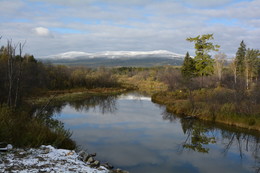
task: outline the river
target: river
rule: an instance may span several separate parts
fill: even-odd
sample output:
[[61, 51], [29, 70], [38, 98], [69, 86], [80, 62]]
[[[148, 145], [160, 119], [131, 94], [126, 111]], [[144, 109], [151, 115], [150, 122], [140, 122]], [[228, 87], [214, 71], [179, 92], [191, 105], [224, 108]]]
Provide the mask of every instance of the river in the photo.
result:
[[256, 172], [260, 172], [260, 137], [258, 132], [245, 131], [242, 129], [229, 128], [225, 126], [218, 126], [197, 120], [180, 118], [165, 111], [165, 107], [151, 102], [151, 98], [135, 92], [114, 96], [94, 96], [85, 100], [78, 102], [64, 104], [60, 111], [56, 114], [55, 118], [63, 122], [66, 128], [73, 132], [72, 137], [81, 148], [85, 149], [90, 153], [97, 153], [97, 159], [104, 162], [108, 162], [114, 166], [133, 173], [176, 173], [180, 172], [205, 173], [234, 172], [239, 173]]

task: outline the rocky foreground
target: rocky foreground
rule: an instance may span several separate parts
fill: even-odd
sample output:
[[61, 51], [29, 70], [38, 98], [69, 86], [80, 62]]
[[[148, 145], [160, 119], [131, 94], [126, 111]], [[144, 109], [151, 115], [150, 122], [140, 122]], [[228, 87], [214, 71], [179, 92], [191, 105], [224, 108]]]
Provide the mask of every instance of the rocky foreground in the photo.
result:
[[12, 149], [4, 152], [0, 152], [0, 172], [24, 173], [43, 172], [71, 172], [94, 173], [127, 173], [119, 169], [113, 170], [113, 167], [107, 163], [101, 165], [100, 162], [94, 159], [95, 155], [89, 154], [84, 151], [77, 153], [73, 150], [57, 149], [51, 146], [44, 146], [44, 145], [39, 148], [35, 149], [27, 149], [29, 150], [21, 149]]

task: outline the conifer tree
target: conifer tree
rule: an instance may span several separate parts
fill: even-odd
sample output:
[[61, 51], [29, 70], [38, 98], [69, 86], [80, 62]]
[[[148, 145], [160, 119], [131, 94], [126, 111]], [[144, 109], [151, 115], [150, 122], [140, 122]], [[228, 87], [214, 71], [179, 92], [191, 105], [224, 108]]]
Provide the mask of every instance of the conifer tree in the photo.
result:
[[245, 62], [246, 50], [246, 46], [243, 40], [242, 40], [240, 44], [240, 46], [237, 51], [236, 54], [235, 60], [236, 62], [236, 67], [237, 75], [241, 77], [243, 77], [245, 74], [244, 75], [245, 71]]
[[185, 57], [184, 60], [183, 64], [181, 68], [181, 72], [183, 77], [186, 79], [190, 79], [195, 76], [196, 71], [195, 64], [195, 60], [194, 62], [193, 58], [190, 57], [189, 52], [187, 52]]
[[195, 66], [198, 76], [202, 77], [201, 78], [201, 86], [203, 86], [203, 77], [206, 76], [210, 75], [214, 73], [214, 61], [209, 54], [210, 51], [218, 51], [219, 45], [215, 45], [211, 42], [208, 41], [214, 39], [213, 34], [204, 34], [206, 35], [199, 36], [192, 38], [190, 37], [186, 39], [187, 41], [191, 42], [195, 42], [194, 48], [196, 49], [195, 53], [196, 55], [194, 58], [195, 62]]

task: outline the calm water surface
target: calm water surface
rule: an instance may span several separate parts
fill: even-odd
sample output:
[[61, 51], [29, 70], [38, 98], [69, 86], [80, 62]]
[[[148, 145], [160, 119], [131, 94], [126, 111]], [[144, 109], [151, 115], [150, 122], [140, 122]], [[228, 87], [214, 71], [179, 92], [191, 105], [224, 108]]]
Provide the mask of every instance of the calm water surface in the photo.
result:
[[130, 93], [119, 96], [101, 97], [92, 97], [86, 100], [79, 102], [67, 104], [62, 107], [61, 111], [56, 117], [63, 122], [66, 128], [70, 129], [73, 133], [72, 137], [82, 148], [86, 149], [91, 153], [97, 152], [97, 159], [103, 161], [107, 161], [116, 167], [135, 173], [176, 173], [180, 172], [205, 173], [231, 173], [258, 172], [260, 165], [259, 161], [260, 153], [260, 138], [258, 133], [242, 132], [238, 130], [215, 127], [212, 125], [208, 125], [200, 121], [178, 118], [165, 112], [165, 108], [151, 102], [150, 97], [146, 97], [137, 93]]

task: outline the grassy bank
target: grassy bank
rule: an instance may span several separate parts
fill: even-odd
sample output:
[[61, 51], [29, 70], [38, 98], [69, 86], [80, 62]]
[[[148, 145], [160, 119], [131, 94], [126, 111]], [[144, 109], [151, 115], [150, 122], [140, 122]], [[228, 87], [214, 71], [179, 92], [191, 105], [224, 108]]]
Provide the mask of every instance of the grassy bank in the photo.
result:
[[29, 104], [36, 105], [40, 105], [45, 104], [49, 102], [53, 102], [71, 101], [75, 101], [85, 99], [91, 96], [113, 95], [117, 95], [124, 92], [128, 91], [131, 88], [97, 88], [93, 89], [77, 88], [78, 89], [63, 90], [51, 91], [47, 92], [44, 96], [38, 97], [32, 97], [27, 99], [26, 102]]
[[166, 91], [167, 90], [167, 86], [163, 83], [153, 79], [153, 77], [149, 77], [144, 79], [137, 75], [133, 76], [130, 77], [125, 75], [122, 75], [118, 77], [119, 81], [125, 86], [127, 86], [134, 89], [139, 91], [144, 92], [151, 95], [158, 92], [162, 91]]
[[249, 106], [247, 99], [238, 103], [235, 103], [229, 100], [235, 94], [232, 90], [220, 88], [214, 89], [207, 89], [198, 90], [190, 92], [181, 90], [179, 90], [172, 92], [162, 92], [152, 95], [152, 101], [156, 103], [162, 104], [166, 106], [167, 111], [181, 116], [191, 116], [199, 119], [221, 123], [244, 128], [256, 130], [260, 131], [260, 105], [251, 103]]

